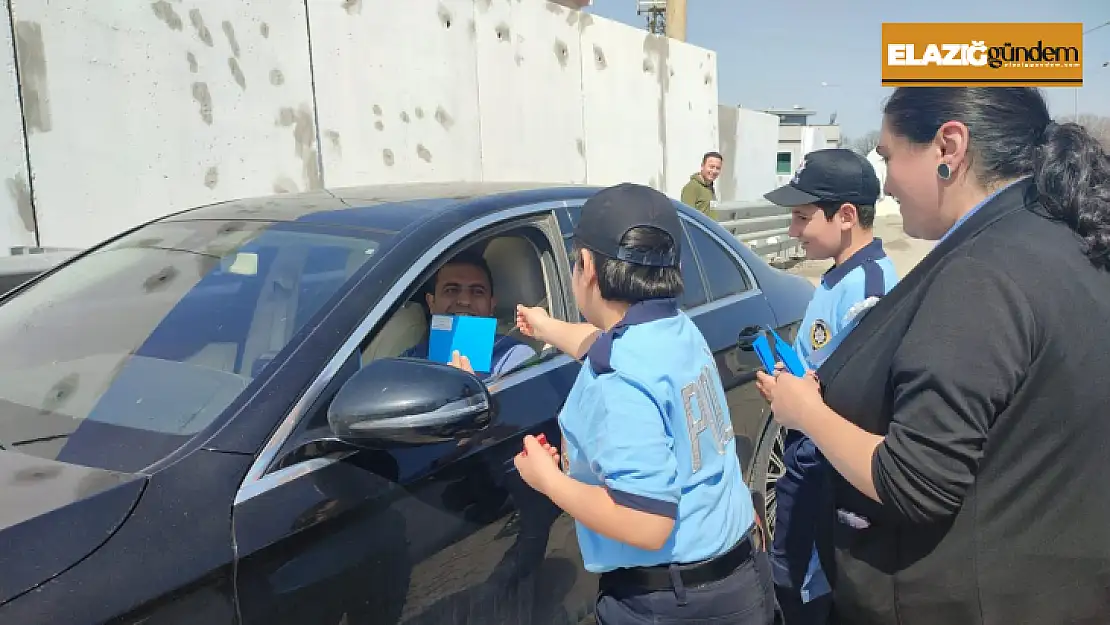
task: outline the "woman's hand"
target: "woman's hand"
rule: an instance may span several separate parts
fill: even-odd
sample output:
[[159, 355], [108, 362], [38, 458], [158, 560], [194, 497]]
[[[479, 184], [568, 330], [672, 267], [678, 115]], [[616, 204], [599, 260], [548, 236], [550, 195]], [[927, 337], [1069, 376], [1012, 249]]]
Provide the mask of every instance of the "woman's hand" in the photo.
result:
[[[757, 388], [764, 399], [769, 403], [773, 400], [769, 392], [768, 387], [760, 382], [760, 379], [757, 375]], [[785, 364], [781, 362], [775, 362], [775, 374], [779, 373], [785, 370]], [[774, 379], [769, 376], [765, 376], [771, 379], [771, 384], [773, 384]]]
[[811, 419], [825, 406], [821, 396], [819, 383], [816, 374], [810, 371], [800, 378], [777, 368], [774, 376], [761, 372], [757, 372], [757, 387], [762, 395], [769, 401], [776, 421], [786, 428], [799, 430], [806, 432]]
[[883, 437], [865, 431], [832, 410], [824, 402], [816, 374], [810, 371], [800, 378], [789, 373], [776, 371], [774, 377], [757, 371], [757, 387], [769, 399], [774, 418], [783, 427], [800, 431], [810, 437], [837, 472], [858, 490], [876, 502], [883, 503], [877, 492], [871, 471], [872, 463], [876, 448], [883, 442]]

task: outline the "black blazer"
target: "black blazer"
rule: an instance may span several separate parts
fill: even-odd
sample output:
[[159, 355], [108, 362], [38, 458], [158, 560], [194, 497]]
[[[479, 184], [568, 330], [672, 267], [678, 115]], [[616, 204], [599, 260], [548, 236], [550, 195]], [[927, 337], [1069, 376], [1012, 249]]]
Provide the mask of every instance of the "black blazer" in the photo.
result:
[[833, 498], [838, 516], [827, 521], [834, 549], [822, 557], [832, 574], [837, 624], [986, 625], [1110, 623], [1110, 274], [1091, 265], [1079, 248], [1080, 240], [1068, 227], [1047, 217], [1029, 180], [1011, 186], [987, 203], [921, 261], [860, 323], [818, 371], [829, 407], [866, 430], [886, 437], [873, 458], [872, 472], [882, 504], [872, 501], [837, 475]]

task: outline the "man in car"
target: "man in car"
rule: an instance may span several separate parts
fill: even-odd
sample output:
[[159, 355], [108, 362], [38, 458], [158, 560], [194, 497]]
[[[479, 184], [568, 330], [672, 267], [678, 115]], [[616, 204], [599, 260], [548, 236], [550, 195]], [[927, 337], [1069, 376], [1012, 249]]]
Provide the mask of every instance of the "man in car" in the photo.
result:
[[[431, 315], [460, 315], [492, 317], [496, 302], [493, 285], [492, 273], [484, 257], [472, 251], [463, 251], [438, 270], [432, 281], [432, 291], [426, 295], [426, 302]], [[492, 355], [490, 372], [475, 374], [483, 379], [502, 374], [521, 364], [537, 354], [530, 346], [510, 336], [497, 334], [495, 338]], [[426, 340], [403, 353], [401, 357], [428, 358], [428, 341]], [[458, 356], [452, 360], [452, 365], [474, 373], [466, 356]]]

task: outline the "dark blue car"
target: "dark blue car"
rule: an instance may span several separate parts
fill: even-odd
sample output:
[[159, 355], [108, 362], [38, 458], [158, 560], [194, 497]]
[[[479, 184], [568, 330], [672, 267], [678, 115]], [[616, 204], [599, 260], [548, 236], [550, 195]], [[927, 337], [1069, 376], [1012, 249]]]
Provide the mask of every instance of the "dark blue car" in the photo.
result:
[[[353, 625], [409, 623], [555, 624], [591, 622], [597, 581], [581, 567], [572, 521], [523, 483], [511, 464], [525, 434], [542, 432], [558, 443], [556, 418], [581, 363], [539, 344], [534, 358], [487, 382], [446, 365], [396, 357], [427, 335], [424, 285], [440, 265], [464, 248], [481, 251], [494, 273], [499, 329], [513, 334], [515, 303], [545, 307], [557, 319], [580, 319], [570, 288], [569, 235], [581, 205], [597, 188], [527, 185], [447, 184], [347, 189], [234, 201], [177, 213], [132, 229], [11, 290], [0, 302], [0, 621], [24, 625], [152, 624]], [[791, 338], [813, 288], [806, 281], [770, 267], [711, 220], [683, 205], [685, 309], [701, 329], [718, 359], [745, 473], [760, 503], [777, 474], [779, 434], [753, 384], [758, 361], [744, 343], [765, 325]]]

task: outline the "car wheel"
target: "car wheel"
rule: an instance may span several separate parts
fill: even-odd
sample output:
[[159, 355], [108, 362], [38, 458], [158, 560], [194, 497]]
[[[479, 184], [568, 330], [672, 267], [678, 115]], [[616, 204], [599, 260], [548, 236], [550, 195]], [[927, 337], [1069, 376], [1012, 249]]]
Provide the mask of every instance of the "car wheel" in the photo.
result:
[[757, 541], [761, 549], [766, 549], [774, 535], [777, 507], [775, 485], [779, 478], [784, 475], [785, 467], [783, 459], [785, 431], [774, 419], [769, 419], [753, 457], [749, 481], [756, 507], [758, 531]]

